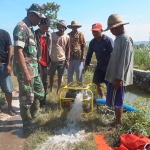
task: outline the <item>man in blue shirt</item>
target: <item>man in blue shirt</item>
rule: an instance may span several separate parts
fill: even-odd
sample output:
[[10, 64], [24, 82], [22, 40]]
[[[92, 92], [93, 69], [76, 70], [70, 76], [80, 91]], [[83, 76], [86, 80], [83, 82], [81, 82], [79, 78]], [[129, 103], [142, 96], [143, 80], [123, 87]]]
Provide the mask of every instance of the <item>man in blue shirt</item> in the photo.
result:
[[92, 55], [94, 51], [96, 56], [97, 62], [97, 66], [96, 66], [93, 78], [93, 84], [94, 82], [97, 86], [98, 91], [99, 95], [103, 98], [106, 98], [102, 88], [100, 84], [101, 83], [106, 83], [106, 81], [104, 80], [107, 68], [108, 63], [113, 49], [113, 40], [107, 36], [101, 33], [103, 32], [102, 27], [102, 25], [100, 23], [96, 23], [92, 25], [92, 33], [94, 37], [90, 42], [89, 47], [86, 58], [85, 62], [85, 66], [83, 72], [86, 72], [87, 69], [90, 64], [90, 63], [92, 56]]

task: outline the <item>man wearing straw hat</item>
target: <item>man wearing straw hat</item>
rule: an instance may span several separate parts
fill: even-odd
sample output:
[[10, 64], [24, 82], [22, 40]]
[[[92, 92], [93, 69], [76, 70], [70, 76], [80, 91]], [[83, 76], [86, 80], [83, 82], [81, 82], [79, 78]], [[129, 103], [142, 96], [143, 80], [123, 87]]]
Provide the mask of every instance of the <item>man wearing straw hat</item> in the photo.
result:
[[83, 76], [82, 72], [83, 68], [84, 54], [84, 52], [86, 44], [85, 39], [83, 33], [82, 33], [77, 29], [81, 27], [82, 26], [77, 24], [79, 23], [77, 21], [73, 21], [72, 20], [71, 25], [66, 26], [71, 29], [73, 30], [69, 33], [68, 34], [70, 37], [70, 64], [68, 70], [68, 83], [72, 82], [73, 80], [73, 75], [75, 70], [76, 74], [76, 78], [77, 82], [83, 82]]
[[32, 118], [33, 119], [34, 119], [38, 111], [39, 107], [39, 101], [43, 99], [44, 97], [44, 90], [42, 82], [39, 76], [38, 70], [37, 53], [37, 45], [35, 37], [35, 33], [32, 27], [38, 25], [41, 19], [41, 17], [45, 17], [42, 13], [43, 8], [37, 4], [32, 4], [28, 10], [27, 8], [27, 15], [23, 20], [18, 23], [13, 32], [14, 44], [14, 65], [15, 71], [19, 85], [19, 94], [20, 108], [20, 112], [23, 124], [23, 128], [26, 129], [30, 129], [36, 126], [33, 122]]
[[115, 109], [115, 112], [116, 120], [115, 124], [117, 125], [121, 124], [123, 109], [123, 104], [125, 89], [126, 86], [129, 85], [133, 84], [133, 57], [134, 53], [133, 48], [133, 42], [131, 38], [126, 34], [123, 26], [129, 23], [124, 23], [118, 14], [111, 14], [108, 19], [108, 23], [107, 21], [108, 26], [106, 30], [110, 30], [113, 35], [117, 37], [116, 38], [114, 42], [114, 49], [110, 58], [105, 78], [106, 81], [108, 81], [107, 87], [107, 91], [106, 102], [107, 106], [116, 108]]

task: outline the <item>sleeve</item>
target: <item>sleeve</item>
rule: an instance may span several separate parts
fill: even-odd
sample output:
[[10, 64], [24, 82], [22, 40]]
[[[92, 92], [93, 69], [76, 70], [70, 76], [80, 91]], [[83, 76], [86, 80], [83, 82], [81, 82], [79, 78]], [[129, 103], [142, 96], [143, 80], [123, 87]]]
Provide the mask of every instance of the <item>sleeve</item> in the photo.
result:
[[90, 65], [88, 64], [90, 64], [93, 52], [93, 47], [92, 49], [93, 41], [94, 40], [90, 41], [88, 51], [86, 56], [85, 65], [88, 66]]
[[67, 39], [66, 47], [69, 47], [70, 49], [70, 37], [68, 35], [68, 41]]
[[108, 41], [107, 47], [109, 52], [112, 53], [114, 47], [114, 43], [112, 39], [110, 38]]
[[49, 51], [49, 57], [51, 55], [52, 43], [52, 36], [50, 32], [49, 33], [49, 38], [50, 42]]
[[86, 42], [83, 34], [81, 32], [80, 38], [81, 36], [80, 40], [81, 44], [80, 42], [81, 46], [86, 46]]
[[23, 26], [19, 25], [17, 25], [14, 30], [13, 32], [14, 46], [19, 46], [23, 48], [25, 47], [25, 45], [27, 37], [27, 33]]
[[118, 72], [116, 78], [122, 80], [124, 79], [124, 75], [127, 70], [132, 58], [131, 55], [132, 57], [133, 50], [133, 46], [130, 40], [125, 40], [127, 41], [123, 42], [125, 44], [122, 44], [121, 49], [122, 49], [122, 53], [120, 59], [120, 61], [118, 65]]
[[9, 33], [7, 31], [6, 38], [6, 42], [7, 46], [13, 45], [12, 44], [11, 39]]

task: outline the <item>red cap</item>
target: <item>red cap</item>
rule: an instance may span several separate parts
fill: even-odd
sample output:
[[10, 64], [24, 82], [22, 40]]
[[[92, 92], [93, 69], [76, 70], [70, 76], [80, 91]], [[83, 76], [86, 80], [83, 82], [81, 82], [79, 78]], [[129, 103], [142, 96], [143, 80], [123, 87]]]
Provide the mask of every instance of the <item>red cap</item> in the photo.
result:
[[90, 30], [94, 31], [97, 31], [102, 30], [102, 24], [98, 23], [96, 23], [92, 25], [92, 29]]

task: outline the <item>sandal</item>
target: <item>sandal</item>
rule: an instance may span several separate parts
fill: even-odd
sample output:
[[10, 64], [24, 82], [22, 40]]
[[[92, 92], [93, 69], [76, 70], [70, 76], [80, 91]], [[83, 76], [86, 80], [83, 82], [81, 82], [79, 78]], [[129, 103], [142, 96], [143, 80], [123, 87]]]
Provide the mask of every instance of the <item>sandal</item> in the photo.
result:
[[9, 110], [8, 108], [8, 114], [11, 116], [15, 116], [16, 114], [15, 110], [11, 109]]

